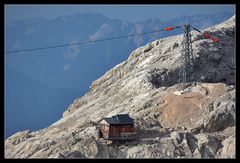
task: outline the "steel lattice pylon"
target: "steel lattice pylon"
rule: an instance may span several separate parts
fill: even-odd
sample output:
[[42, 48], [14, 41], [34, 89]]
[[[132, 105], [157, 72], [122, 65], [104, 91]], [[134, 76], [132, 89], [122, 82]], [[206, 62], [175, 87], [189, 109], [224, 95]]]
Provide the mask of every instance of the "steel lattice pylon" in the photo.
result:
[[[191, 86], [193, 81], [195, 84], [196, 85], [194, 70], [194, 61], [192, 45], [191, 34], [191, 28], [201, 34], [203, 34], [206, 39], [210, 39], [214, 42], [216, 43], [221, 39], [219, 38], [212, 37], [212, 35], [216, 35], [214, 33], [210, 32], [205, 32], [203, 33], [199, 30], [188, 24], [186, 24], [182, 26], [168, 27], [164, 28], [165, 31], [169, 31], [175, 29], [180, 28], [184, 30], [184, 34], [183, 41], [181, 58], [180, 59], [182, 64], [179, 73], [179, 84], [183, 85], [182, 86], [183, 92], [190, 84]], [[195, 40], [196, 42], [196, 39]]]
[[183, 26], [184, 28], [183, 46], [182, 47], [181, 61], [182, 65], [179, 72], [179, 83], [183, 84], [182, 85], [182, 89], [184, 90], [188, 86], [189, 82], [193, 81], [192, 76], [193, 78], [194, 68], [193, 66], [194, 60], [192, 46], [191, 36], [190, 29], [190, 24], [189, 26], [188, 24]]

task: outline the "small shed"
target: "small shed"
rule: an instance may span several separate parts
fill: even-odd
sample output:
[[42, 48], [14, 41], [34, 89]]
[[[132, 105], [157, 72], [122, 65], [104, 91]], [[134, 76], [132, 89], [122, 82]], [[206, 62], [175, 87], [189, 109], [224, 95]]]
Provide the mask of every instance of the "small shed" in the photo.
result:
[[134, 130], [134, 119], [133, 119], [127, 114], [117, 114], [117, 115], [110, 117], [106, 117], [99, 121], [99, 130], [100, 136], [109, 140], [132, 140], [136, 138], [136, 133]]

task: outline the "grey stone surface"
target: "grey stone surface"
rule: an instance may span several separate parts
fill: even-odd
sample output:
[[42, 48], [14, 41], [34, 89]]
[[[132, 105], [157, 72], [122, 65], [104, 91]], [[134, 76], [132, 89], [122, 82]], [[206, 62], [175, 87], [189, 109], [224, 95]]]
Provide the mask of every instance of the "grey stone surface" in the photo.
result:
[[[127, 60], [119, 64], [107, 72], [101, 77], [93, 82], [86, 94], [82, 97], [77, 98], [65, 111], [62, 118], [50, 126], [41, 130], [35, 132], [29, 131], [23, 131], [15, 134], [5, 140], [5, 157], [8, 158], [218, 158], [222, 157], [235, 158], [235, 86], [235, 73], [236, 69], [235, 62], [235, 44], [234, 40], [235, 32], [235, 16], [227, 21], [205, 30], [210, 31], [220, 36], [221, 40], [218, 44], [213, 43], [209, 40], [203, 38], [200, 34], [193, 33], [198, 39], [193, 44], [195, 63], [195, 79], [200, 82], [197, 86], [193, 86], [192, 91], [179, 96], [172, 93], [180, 89], [178, 83], [178, 74], [180, 66], [180, 62], [182, 35], [173, 36], [155, 41], [137, 49], [132, 52]], [[98, 138], [97, 122], [103, 117], [122, 113], [129, 113], [131, 117], [135, 119], [138, 135], [138, 139], [127, 144], [113, 145], [107, 145], [104, 140]]]

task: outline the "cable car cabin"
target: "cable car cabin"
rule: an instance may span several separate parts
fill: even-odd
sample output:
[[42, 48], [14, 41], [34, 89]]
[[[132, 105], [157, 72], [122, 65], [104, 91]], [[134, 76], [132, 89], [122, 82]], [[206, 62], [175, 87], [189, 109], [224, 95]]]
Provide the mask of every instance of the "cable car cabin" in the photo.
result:
[[99, 128], [100, 136], [109, 140], [132, 140], [136, 139], [136, 133], [134, 130], [134, 120], [127, 114], [118, 114], [116, 115], [111, 117], [103, 118], [99, 123]]

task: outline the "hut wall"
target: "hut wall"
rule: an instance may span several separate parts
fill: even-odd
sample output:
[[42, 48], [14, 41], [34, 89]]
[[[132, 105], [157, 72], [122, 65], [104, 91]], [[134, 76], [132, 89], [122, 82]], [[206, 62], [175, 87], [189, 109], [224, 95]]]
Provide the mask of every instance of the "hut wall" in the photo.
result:
[[109, 131], [109, 125], [103, 124], [101, 124], [100, 127], [100, 129], [103, 135], [103, 137], [108, 138], [109, 134], [110, 129]]
[[109, 132], [109, 136], [114, 137], [119, 137], [121, 133], [128, 132], [134, 132], [134, 129], [132, 124], [128, 124], [130, 125], [110, 125]]

